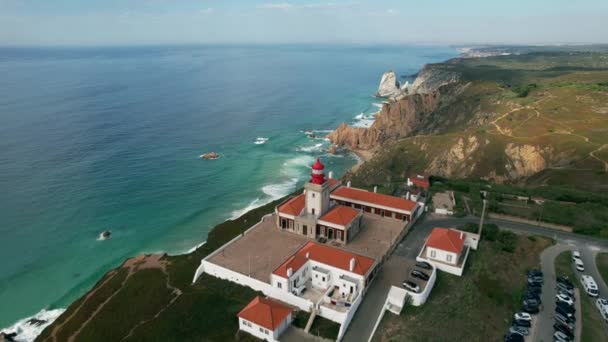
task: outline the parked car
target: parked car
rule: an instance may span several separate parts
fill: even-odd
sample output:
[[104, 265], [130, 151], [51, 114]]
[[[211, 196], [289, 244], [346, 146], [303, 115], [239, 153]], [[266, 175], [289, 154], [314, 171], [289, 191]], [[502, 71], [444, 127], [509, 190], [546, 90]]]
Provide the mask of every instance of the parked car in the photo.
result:
[[527, 320], [520, 320], [514, 319], [513, 321], [513, 325], [519, 326], [522, 327], [530, 328], [531, 326], [531, 321]]
[[427, 263], [429, 262], [421, 261], [419, 261], [415, 263], [415, 266], [421, 268], [431, 270], [432, 268], [431, 264]]
[[521, 307], [521, 311], [533, 314], [539, 313], [540, 310], [538, 305], [534, 306], [535, 305], [524, 305]]
[[543, 283], [544, 281], [543, 277], [538, 275], [528, 275], [527, 280], [528, 278], [528, 282], [532, 282]]
[[531, 292], [525, 292], [522, 298], [525, 300], [526, 299], [534, 299], [538, 301], [540, 303], [542, 302], [540, 294], [538, 294]]
[[573, 261], [580, 260], [580, 252], [578, 251], [573, 251], [572, 254]]
[[519, 334], [525, 336], [529, 335], [529, 330], [528, 328], [514, 325], [509, 328], [509, 333], [514, 333]]
[[529, 298], [531, 299], [524, 299], [522, 305], [525, 306], [539, 306], [541, 302], [535, 299]]
[[534, 269], [527, 272], [528, 277], [529, 276], [533, 275], [534, 276], [541, 276], [541, 277], [543, 276], [543, 272], [539, 270]]
[[555, 323], [553, 326], [554, 330], [557, 331], [561, 332], [567, 336], [572, 339], [574, 337], [573, 330], [571, 330], [566, 326], [559, 323]]
[[581, 282], [587, 294], [592, 297], [597, 297], [599, 294], [598, 286], [593, 277], [586, 275], [582, 275], [581, 278]]
[[420, 287], [415, 283], [409, 280], [407, 280], [403, 282], [403, 287], [410, 291], [414, 292], [415, 293], [419, 293], [420, 291]]
[[563, 284], [567, 286], [568, 288], [572, 289], [573, 287], [573, 285], [571, 281], [567, 277], [563, 276], [560, 276], [556, 278], [558, 284]]
[[411, 273], [411, 276], [418, 278], [422, 280], [427, 281], [429, 280], [429, 276], [425, 273], [417, 270], [413, 270]]
[[557, 294], [556, 297], [556, 301], [565, 303], [571, 306], [575, 305], [574, 304], [574, 300], [571, 297], [564, 294]]
[[540, 287], [527, 287], [525, 291], [527, 293], [535, 293], [540, 295], [542, 292], [542, 288]]
[[558, 314], [562, 315], [569, 318], [573, 318], [574, 317], [574, 313], [573, 311], [569, 311], [565, 306], [556, 306], [555, 312]]
[[570, 296], [574, 296], [574, 292], [573, 287], [569, 287], [566, 285], [562, 283], [557, 283], [556, 288], [557, 291], [561, 291], [566, 293]]
[[524, 320], [531, 321], [532, 319], [531, 315], [528, 313], [523, 312], [519, 312], [514, 314], [514, 319], [517, 320]]
[[596, 306], [600, 312], [600, 313], [604, 320], [608, 321], [608, 300], [606, 299], [598, 299], [596, 302]]
[[554, 340], [557, 342], [571, 342], [572, 340], [569, 336], [564, 333], [560, 331], [555, 331], [554, 336]]
[[582, 260], [580, 259], [575, 259], [575, 262], [574, 260], [576, 270], [582, 272], [584, 271], [584, 264]]
[[559, 322], [565, 324], [574, 324], [575, 318], [573, 317], [568, 317], [557, 313], [554, 314], [554, 319]]
[[504, 341], [507, 342], [522, 342], [524, 341], [524, 337], [522, 335], [515, 333], [510, 333], [506, 335], [505, 334]]
[[562, 320], [563, 316], [562, 318], [553, 317], [555, 318], [555, 323], [560, 324], [563, 326], [567, 327], [568, 330], [572, 332], [575, 330], [575, 325], [574, 323]]
[[566, 311], [574, 314], [576, 311], [575, 307], [567, 304], [563, 302], [556, 302], [556, 308], [558, 308], [566, 310]]

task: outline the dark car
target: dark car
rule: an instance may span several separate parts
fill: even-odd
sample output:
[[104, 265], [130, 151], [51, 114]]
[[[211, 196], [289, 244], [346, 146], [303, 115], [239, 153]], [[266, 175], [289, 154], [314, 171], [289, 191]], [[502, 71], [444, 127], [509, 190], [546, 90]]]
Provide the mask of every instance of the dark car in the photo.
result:
[[539, 303], [543, 303], [542, 302], [540, 294], [532, 292], [525, 292], [522, 298], [525, 299], [534, 299], [538, 301]]
[[542, 292], [542, 288], [540, 287], [527, 287], [526, 289], [526, 293], [535, 293], [540, 295]]
[[572, 287], [568, 287], [566, 284], [562, 283], [557, 283], [556, 288], [556, 289], [559, 293], [560, 291], [565, 293], [569, 296], [573, 296], [574, 292], [574, 291]]
[[567, 277], [563, 276], [560, 276], [556, 278], [558, 284], [563, 284], [567, 286], [569, 288], [573, 288], [573, 285], [571, 281]]
[[522, 305], [527, 306], [539, 306], [541, 302], [535, 299], [530, 298], [528, 299], [524, 299]]
[[419, 261], [415, 263], [415, 266], [421, 268], [431, 270], [432, 268], [431, 264], [430, 264], [427, 262], [421, 261]]
[[544, 281], [542, 277], [538, 276], [528, 276], [528, 283], [538, 283], [542, 284]]
[[538, 305], [535, 306], [531, 305], [524, 305], [523, 307], [522, 305], [521, 311], [526, 312], [532, 314], [540, 313], [539, 312], [540, 310]]
[[422, 280], [427, 281], [429, 280], [429, 276], [425, 273], [417, 270], [413, 270], [411, 273], [411, 276], [418, 278]]
[[519, 320], [515, 319], [514, 321], [513, 319], [513, 325], [518, 326], [529, 328], [531, 327], [531, 321], [527, 320]]
[[544, 284], [537, 282], [529, 282], [528, 280], [527, 287], [529, 289], [540, 289], [538, 290], [542, 291], [542, 285]]
[[573, 319], [574, 317], [574, 312], [570, 311], [566, 308], [563, 306], [556, 306], [555, 313], [556, 311], [556, 314], [562, 315], [562, 316]]
[[555, 331], [559, 331], [563, 333], [572, 339], [574, 336], [573, 331], [571, 331], [568, 327], [564, 325], [559, 323], [555, 323], [553, 326], [553, 327]]
[[576, 311], [575, 307], [568, 304], [564, 302], [558, 301], [556, 304], [556, 309], [559, 308], [559, 309], [569, 313], [574, 314]]
[[504, 341], [507, 342], [522, 342], [524, 341], [524, 337], [521, 335], [517, 333], [510, 333], [504, 336]]
[[539, 270], [531, 270], [529, 271], [528, 271], [527, 275], [530, 276], [538, 276], [542, 277], [543, 276], [543, 272]]

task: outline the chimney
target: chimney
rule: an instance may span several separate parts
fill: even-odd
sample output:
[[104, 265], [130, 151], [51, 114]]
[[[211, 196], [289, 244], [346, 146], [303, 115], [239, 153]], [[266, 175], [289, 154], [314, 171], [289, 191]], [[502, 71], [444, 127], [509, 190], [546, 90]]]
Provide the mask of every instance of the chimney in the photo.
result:
[[306, 259], [309, 259], [310, 252], [307, 252], [306, 255]]
[[350, 179], [347, 183], [347, 187], [350, 188], [351, 187], [351, 183]]
[[374, 186], [373, 192], [376, 193], [377, 193], [377, 186]]
[[464, 237], [463, 238], [464, 234], [461, 230], [460, 235], [460, 239], [463, 239]]
[[290, 278], [292, 276], [293, 272], [292, 268], [291, 267], [287, 269], [287, 277]]
[[406, 194], [406, 199], [410, 200], [408, 199], [412, 198], [410, 197], [410, 193], [408, 190]]
[[328, 176], [329, 179], [333, 179], [333, 171], [329, 171]]
[[350, 272], [353, 272], [355, 267], [355, 261], [356, 263], [354, 256], [352, 259], [351, 257], [349, 268]]

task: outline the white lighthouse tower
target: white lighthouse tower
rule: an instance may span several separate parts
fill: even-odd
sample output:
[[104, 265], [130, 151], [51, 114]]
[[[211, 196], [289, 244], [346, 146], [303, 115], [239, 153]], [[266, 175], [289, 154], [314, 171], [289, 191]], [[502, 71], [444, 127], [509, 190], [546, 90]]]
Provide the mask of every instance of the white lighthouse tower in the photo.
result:
[[306, 196], [305, 200], [306, 204], [306, 212], [317, 217], [321, 216], [329, 210], [329, 183], [325, 177], [324, 170], [324, 166], [318, 157], [316, 161], [311, 168], [311, 180], [305, 184], [305, 192]]

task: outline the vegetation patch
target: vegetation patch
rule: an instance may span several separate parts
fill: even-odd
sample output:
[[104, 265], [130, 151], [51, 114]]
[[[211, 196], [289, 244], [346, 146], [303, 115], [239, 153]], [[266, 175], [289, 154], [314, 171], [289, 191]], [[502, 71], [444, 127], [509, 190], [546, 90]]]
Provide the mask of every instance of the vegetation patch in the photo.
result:
[[608, 253], [598, 253], [596, 257], [596, 264], [599, 272], [603, 279], [606, 284], [608, 284]]

